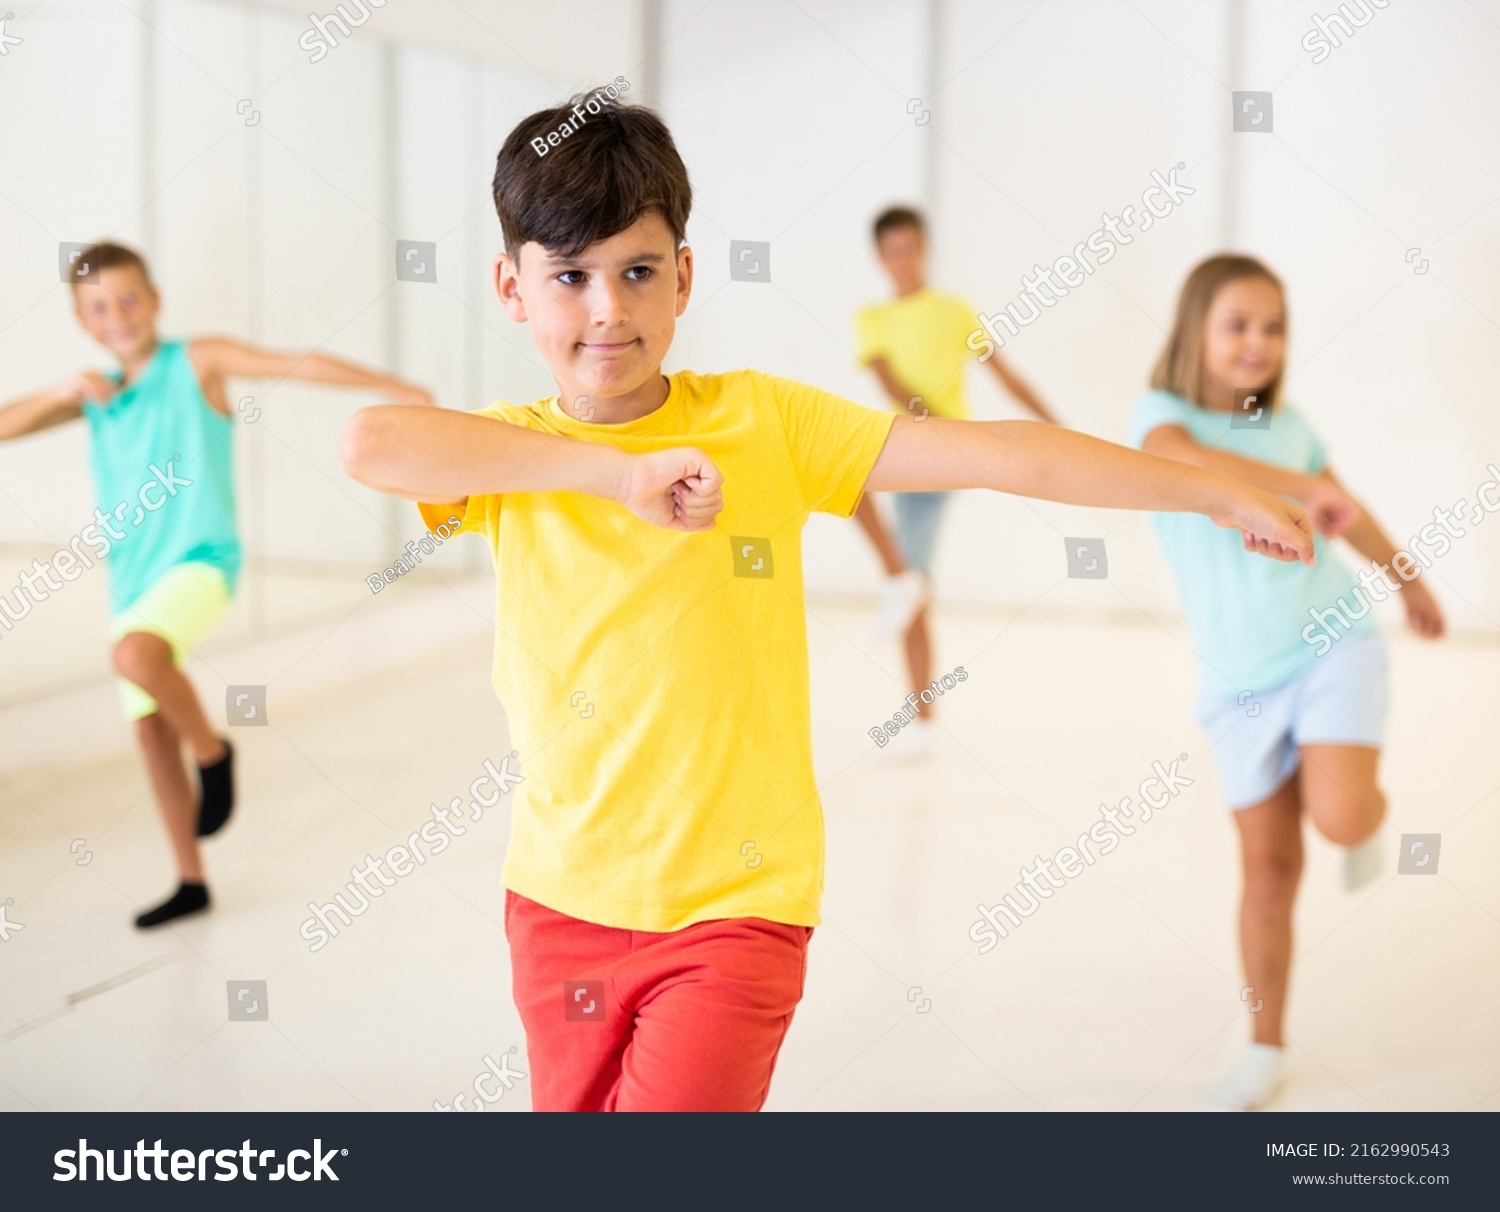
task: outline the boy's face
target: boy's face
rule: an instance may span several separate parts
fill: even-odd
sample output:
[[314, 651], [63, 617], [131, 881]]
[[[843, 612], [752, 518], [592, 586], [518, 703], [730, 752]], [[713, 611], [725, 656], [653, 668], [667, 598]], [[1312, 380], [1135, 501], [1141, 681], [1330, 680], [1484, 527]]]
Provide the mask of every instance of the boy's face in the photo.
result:
[[910, 225], [886, 230], [879, 238], [877, 248], [880, 261], [898, 293], [905, 294], [920, 288], [925, 278], [926, 251], [924, 238], [920, 230]]
[[496, 291], [512, 320], [530, 323], [536, 345], [566, 395], [602, 398], [626, 396], [639, 389], [656, 390], [660, 369], [675, 332], [675, 321], [686, 309], [692, 281], [692, 255], [688, 248], [677, 249], [673, 234], [659, 214], [649, 210], [622, 232], [592, 244], [574, 258], [552, 253], [536, 242], [527, 242], [520, 251], [519, 262], [505, 254], [496, 259]]
[[155, 322], [160, 303], [159, 296], [134, 265], [101, 269], [98, 284], [83, 283], [73, 287], [76, 317], [88, 334], [123, 361], [148, 351], [156, 342]]
[[1237, 389], [1252, 390], [1269, 384], [1281, 370], [1285, 348], [1285, 318], [1281, 292], [1273, 282], [1261, 277], [1235, 279], [1221, 287], [1212, 300], [1205, 321], [1203, 358], [1204, 368], [1212, 377]]

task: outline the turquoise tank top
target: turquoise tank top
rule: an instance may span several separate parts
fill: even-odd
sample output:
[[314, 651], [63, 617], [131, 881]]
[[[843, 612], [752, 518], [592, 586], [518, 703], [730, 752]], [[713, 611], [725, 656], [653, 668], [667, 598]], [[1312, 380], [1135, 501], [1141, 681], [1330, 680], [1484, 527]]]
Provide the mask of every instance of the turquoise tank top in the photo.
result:
[[[168, 569], [185, 562], [204, 562], [220, 569], [233, 595], [242, 559], [236, 524], [232, 447], [233, 420], [213, 409], [205, 399], [183, 341], [162, 341], [136, 380], [101, 405], [86, 400], [84, 410], [92, 436], [92, 466], [98, 510], [107, 517], [98, 530], [112, 544], [107, 559], [113, 614], [125, 610]], [[124, 374], [117, 370], [107, 376], [118, 386]]]

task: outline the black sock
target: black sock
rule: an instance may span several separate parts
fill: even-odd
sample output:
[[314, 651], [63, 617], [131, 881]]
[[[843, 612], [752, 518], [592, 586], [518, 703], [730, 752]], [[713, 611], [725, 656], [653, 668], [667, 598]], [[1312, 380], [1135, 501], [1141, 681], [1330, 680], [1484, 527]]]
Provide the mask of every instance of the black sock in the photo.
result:
[[173, 896], [162, 904], [136, 918], [136, 925], [140, 928], [148, 928], [160, 925], [182, 916], [207, 909], [211, 903], [206, 884], [183, 882]]
[[201, 792], [196, 834], [200, 837], [210, 836], [222, 828], [229, 818], [234, 805], [233, 760], [232, 747], [226, 738], [224, 757], [207, 766], [199, 766]]

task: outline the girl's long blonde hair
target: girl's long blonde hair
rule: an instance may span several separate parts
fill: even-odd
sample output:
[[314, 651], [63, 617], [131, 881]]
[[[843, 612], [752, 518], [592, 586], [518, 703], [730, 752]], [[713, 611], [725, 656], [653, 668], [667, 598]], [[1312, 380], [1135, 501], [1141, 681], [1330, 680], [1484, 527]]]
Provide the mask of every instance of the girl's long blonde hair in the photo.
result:
[[[1285, 291], [1278, 277], [1256, 258], [1237, 254], [1220, 254], [1201, 262], [1189, 274], [1180, 293], [1171, 332], [1151, 376], [1150, 386], [1182, 397], [1201, 407], [1205, 405], [1205, 370], [1203, 366], [1203, 347], [1207, 313], [1219, 290], [1232, 281], [1248, 278], [1263, 278], [1275, 285], [1283, 300], [1283, 315], [1285, 319]], [[1284, 368], [1284, 361], [1272, 381], [1257, 393], [1264, 407], [1274, 408], [1278, 399]]]

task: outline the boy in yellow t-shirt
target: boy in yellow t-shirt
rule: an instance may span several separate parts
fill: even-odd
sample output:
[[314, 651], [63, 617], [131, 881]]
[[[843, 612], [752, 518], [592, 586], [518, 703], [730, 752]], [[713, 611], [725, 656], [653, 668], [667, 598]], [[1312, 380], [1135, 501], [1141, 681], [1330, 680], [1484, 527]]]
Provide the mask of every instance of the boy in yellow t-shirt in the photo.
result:
[[[891, 300], [862, 309], [857, 315], [858, 359], [876, 374], [891, 404], [918, 420], [931, 416], [967, 420], [971, 416], [964, 394], [964, 369], [974, 354], [967, 341], [975, 323], [975, 309], [965, 300], [933, 291], [926, 283], [927, 248], [923, 218], [913, 209], [892, 206], [875, 219], [873, 233], [878, 256], [895, 292]], [[926, 607], [931, 597], [932, 558], [947, 491], [902, 493], [895, 498], [896, 540], [888, 532], [872, 497], [864, 496], [854, 516], [876, 549], [886, 575], [875, 631], [877, 641], [902, 633], [912, 688], [926, 688], [932, 678], [932, 653]], [[995, 352], [987, 361], [1003, 387], [1038, 419], [1056, 424], [1056, 419], [1028, 385]], [[917, 718], [899, 752], [917, 757], [930, 746], [930, 705]]]
[[[684, 240], [692, 190], [667, 127], [648, 108], [597, 102], [597, 95], [522, 119], [498, 155], [493, 189], [506, 247], [494, 264], [497, 295], [512, 320], [527, 323], [559, 391], [530, 405], [496, 404], [472, 414], [397, 405], [363, 410], [346, 427], [341, 455], [351, 476], [486, 535], [497, 571], [494, 686], [506, 708], [522, 767], [504, 876], [514, 995], [526, 1030], [535, 1109], [759, 1109], [802, 988], [809, 937], [819, 918], [825, 839], [812, 759], [800, 532], [814, 509], [849, 517], [865, 490], [924, 491], [980, 486], [1084, 504], [1199, 511], [1257, 534], [1280, 559], [1310, 558], [1311, 539], [1300, 508], [1235, 481], [1049, 426], [891, 417], [808, 386], [755, 372], [664, 375], [660, 369], [690, 294], [695, 260]], [[542, 154], [534, 145], [567, 124], [572, 134]]]

